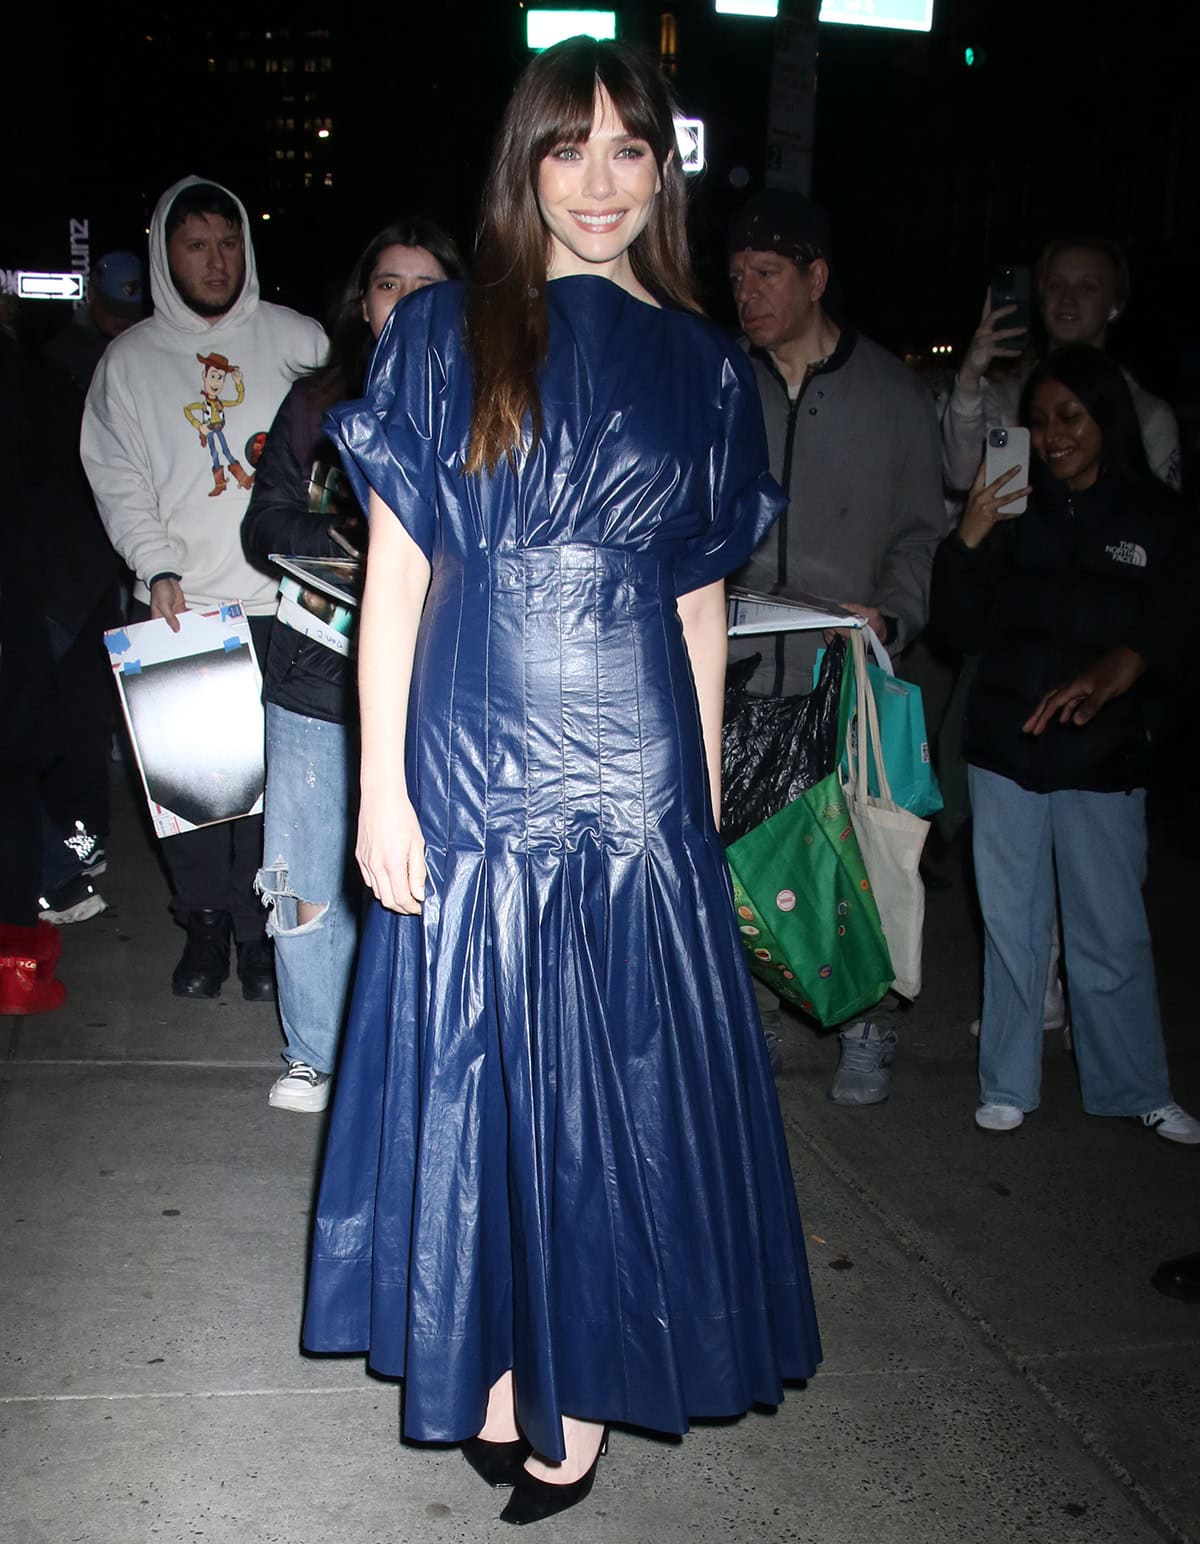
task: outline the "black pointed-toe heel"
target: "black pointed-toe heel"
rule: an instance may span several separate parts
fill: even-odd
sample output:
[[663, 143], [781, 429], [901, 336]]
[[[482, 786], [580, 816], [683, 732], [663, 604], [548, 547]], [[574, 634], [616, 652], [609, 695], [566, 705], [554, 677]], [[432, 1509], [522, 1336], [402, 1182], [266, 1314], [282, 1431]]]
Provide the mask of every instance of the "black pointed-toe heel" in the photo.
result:
[[463, 1455], [467, 1462], [484, 1481], [494, 1487], [513, 1486], [525, 1472], [523, 1467], [532, 1450], [529, 1442], [522, 1437], [510, 1442], [493, 1442], [474, 1437], [461, 1443]]
[[514, 1525], [523, 1525], [544, 1520], [570, 1508], [586, 1499], [592, 1488], [600, 1459], [608, 1453], [608, 1430], [606, 1426], [596, 1456], [587, 1472], [576, 1481], [566, 1484], [551, 1484], [537, 1478], [522, 1467], [508, 1502], [500, 1515], [500, 1520]]

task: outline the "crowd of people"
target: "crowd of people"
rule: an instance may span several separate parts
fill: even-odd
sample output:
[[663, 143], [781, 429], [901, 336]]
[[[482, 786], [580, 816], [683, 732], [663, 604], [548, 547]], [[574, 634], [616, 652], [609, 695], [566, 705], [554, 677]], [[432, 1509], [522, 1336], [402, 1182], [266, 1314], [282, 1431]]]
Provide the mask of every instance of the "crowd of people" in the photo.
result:
[[[352, 269], [330, 330], [261, 297], [245, 206], [224, 186], [189, 176], [163, 193], [150, 224], [150, 317], [136, 257], [113, 253], [95, 271], [90, 304], [57, 350], [87, 400], [75, 413], [86, 485], [72, 448], [18, 456], [23, 435], [45, 432], [14, 344], [2, 338], [4, 426], [32, 513], [52, 468], [77, 502], [76, 586], [4, 588], [0, 666], [6, 716], [25, 728], [0, 765], [12, 862], [0, 896], [0, 1012], [57, 1007], [57, 929], [101, 910], [111, 698], [100, 633], [118, 615], [120, 565], [133, 577], [125, 617], [178, 628], [182, 611], [242, 605], [265, 680], [266, 812], [172, 836], [159, 844], [184, 945], [170, 988], [181, 999], [219, 996], [234, 962], [244, 998], [278, 1005], [285, 1066], [268, 1093], [277, 1109], [331, 1113], [303, 1330], [310, 1350], [366, 1352], [377, 1371], [404, 1379], [407, 1436], [456, 1443], [488, 1483], [512, 1487], [504, 1519], [533, 1523], [585, 1498], [614, 1422], [682, 1433], [690, 1420], [776, 1403], [821, 1360], [799, 1217], [776, 1099], [781, 1004], [747, 972], [719, 834], [721, 719], [726, 660], [754, 656], [751, 691], [777, 697], [809, 691], [818, 636], [793, 632], [726, 646], [725, 585], [827, 596], [861, 617], [895, 661], [926, 628], [962, 661], [957, 692], [985, 946], [976, 1125], [1010, 1133], [1037, 1109], [1044, 1026], [1069, 1019], [1084, 1108], [1196, 1146], [1200, 1127], [1171, 1094], [1144, 903], [1146, 782], [1177, 691], [1193, 535], [1182, 511], [1176, 422], [1106, 351], [1131, 287], [1122, 249], [1098, 237], [1052, 241], [1034, 269], [1043, 340], [989, 296], [946, 400], [856, 327], [837, 294], [829, 221], [799, 193], [749, 197], [728, 237], [737, 341], [703, 318], [691, 266], [670, 91], [654, 66], [624, 46], [574, 39], [537, 57], [520, 80], [498, 131], [470, 265], [432, 219], [400, 217], [373, 236]], [[343, 649], [276, 617], [279, 554], [367, 558], [361, 607], [338, 621]], [[839, 1031], [831, 1101], [866, 1106], [889, 1098], [904, 1007], [893, 995]], [[988, 430], [1027, 426], [1034, 454], [1027, 474], [984, 475]], [[60, 745], [41, 706], [51, 691], [75, 692], [90, 729]], [[47, 569], [32, 519], [12, 560], [31, 580]]]

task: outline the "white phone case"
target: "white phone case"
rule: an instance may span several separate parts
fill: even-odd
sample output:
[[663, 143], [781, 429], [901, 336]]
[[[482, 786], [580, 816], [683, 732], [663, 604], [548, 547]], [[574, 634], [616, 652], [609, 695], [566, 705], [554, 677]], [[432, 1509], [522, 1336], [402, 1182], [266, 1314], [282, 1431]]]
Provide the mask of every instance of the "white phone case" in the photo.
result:
[[[1013, 490], [1026, 487], [1029, 483], [1030, 449], [1029, 430], [1020, 426], [988, 430], [985, 460], [985, 481], [988, 485], [1011, 467], [1016, 466], [1021, 469], [1008, 485]], [[1002, 507], [1001, 515], [1005, 517], [1025, 513], [1028, 501], [1027, 496]], [[1003, 438], [1005, 443], [998, 443]]]

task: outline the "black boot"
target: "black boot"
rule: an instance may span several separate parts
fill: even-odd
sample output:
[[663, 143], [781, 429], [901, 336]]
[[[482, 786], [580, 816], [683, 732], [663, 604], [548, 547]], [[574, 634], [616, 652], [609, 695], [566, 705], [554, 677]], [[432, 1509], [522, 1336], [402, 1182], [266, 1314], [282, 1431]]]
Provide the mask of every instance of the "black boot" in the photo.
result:
[[276, 988], [274, 970], [274, 950], [270, 939], [265, 936], [250, 942], [237, 944], [237, 972], [242, 985], [242, 994], [247, 1001], [272, 1002], [276, 1000]]
[[229, 974], [232, 921], [228, 913], [211, 908], [189, 913], [186, 920], [187, 940], [182, 956], [172, 975], [172, 993], [184, 997], [216, 998]]

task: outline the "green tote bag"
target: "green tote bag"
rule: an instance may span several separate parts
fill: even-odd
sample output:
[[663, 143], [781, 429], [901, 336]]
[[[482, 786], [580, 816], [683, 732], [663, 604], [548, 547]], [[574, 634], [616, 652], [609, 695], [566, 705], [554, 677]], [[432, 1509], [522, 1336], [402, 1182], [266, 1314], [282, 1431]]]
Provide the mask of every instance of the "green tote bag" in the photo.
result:
[[875, 1006], [890, 987], [894, 973], [878, 910], [836, 770], [727, 848], [737, 917], [752, 972], [781, 996], [827, 1027], [842, 1023]]

